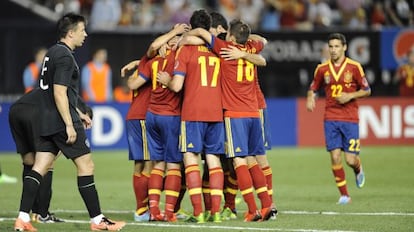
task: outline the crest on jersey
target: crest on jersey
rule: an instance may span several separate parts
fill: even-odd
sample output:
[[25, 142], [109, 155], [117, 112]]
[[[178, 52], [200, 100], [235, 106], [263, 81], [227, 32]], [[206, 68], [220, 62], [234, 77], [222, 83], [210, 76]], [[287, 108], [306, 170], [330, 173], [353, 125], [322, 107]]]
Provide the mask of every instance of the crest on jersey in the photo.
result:
[[347, 88], [351, 87], [352, 77], [352, 73], [348, 70], [347, 70], [344, 75], [344, 79], [345, 85]]
[[325, 84], [329, 84], [331, 79], [330, 74], [327, 70], [324, 74], [324, 78]]

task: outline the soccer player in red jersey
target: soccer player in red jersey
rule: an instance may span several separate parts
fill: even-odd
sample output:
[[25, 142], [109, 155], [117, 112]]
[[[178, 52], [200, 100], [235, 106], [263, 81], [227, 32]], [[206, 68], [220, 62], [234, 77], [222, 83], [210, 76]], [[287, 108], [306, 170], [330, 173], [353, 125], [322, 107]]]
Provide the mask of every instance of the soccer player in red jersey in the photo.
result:
[[395, 75], [394, 80], [395, 82], [399, 83], [399, 96], [406, 97], [414, 97], [414, 48], [413, 48], [408, 52], [407, 56], [408, 60], [406, 64], [401, 65], [398, 69]]
[[[220, 59], [204, 45], [187, 45], [180, 48], [177, 53], [173, 79], [171, 82], [169, 76], [158, 76], [160, 82], [166, 85], [171, 89], [176, 92], [183, 90], [183, 99], [181, 115], [181, 133], [180, 148], [183, 153], [186, 179], [188, 190], [193, 207], [193, 216], [186, 220], [201, 223], [205, 221], [205, 216], [202, 209], [202, 181], [198, 162], [199, 158], [198, 155], [204, 152], [208, 166], [211, 201], [211, 216], [206, 219], [216, 222], [221, 222], [220, 209], [220, 205], [223, 188], [223, 173], [220, 161], [220, 155], [224, 153], [224, 134], [223, 113], [221, 101], [220, 64]], [[201, 27], [207, 30], [211, 27], [211, 16], [204, 10], [196, 10], [190, 19], [191, 28]]]
[[[152, 108], [156, 110], [162, 110], [162, 102], [152, 98], [154, 90], [156, 90], [158, 85], [156, 81], [157, 70], [161, 65], [161, 69], [166, 69], [168, 64], [169, 69], [172, 69], [175, 54], [168, 50], [165, 58], [161, 57], [162, 49], [165, 53], [167, 47], [174, 46], [177, 41], [176, 35], [181, 34], [187, 30], [188, 26], [184, 24], [177, 24], [173, 29], [166, 34], [162, 35], [152, 42], [146, 54], [140, 61], [136, 60], [131, 62], [123, 67], [121, 71], [121, 76], [128, 70], [133, 70], [139, 63], [139, 75], [134, 74], [128, 78], [128, 87], [134, 90], [134, 98], [127, 116], [127, 127], [130, 155], [130, 159], [135, 160], [134, 165], [134, 173], [133, 182], [137, 205], [137, 210], [134, 215], [134, 220], [139, 221], [153, 220], [160, 221], [166, 219], [161, 214], [158, 205], [161, 192], [163, 188], [163, 181], [165, 165], [164, 160], [164, 154], [159, 155], [161, 151], [151, 152], [155, 147], [150, 145], [161, 141], [161, 138], [150, 137], [146, 120], [147, 115], [150, 102], [153, 103]], [[169, 111], [177, 112], [177, 100], [173, 97], [167, 98], [165, 106], [167, 115]], [[167, 197], [167, 202], [176, 200], [175, 193], [177, 191], [170, 191], [166, 188], [167, 192], [174, 195], [171, 197]], [[151, 214], [147, 212], [147, 196], [154, 207], [150, 208]], [[176, 102], [169, 105], [168, 100], [172, 99]], [[152, 161], [158, 161], [154, 167], [152, 169]], [[174, 220], [171, 213], [167, 220]], [[158, 101], [160, 106], [154, 106]], [[162, 93], [164, 88], [158, 91]], [[176, 148], [178, 152], [178, 140]], [[175, 190], [177, 185], [173, 184]]]
[[149, 59], [145, 54], [140, 60], [135, 60], [124, 66], [121, 70], [121, 76], [124, 78], [126, 71], [136, 69], [132, 75], [127, 79], [128, 86], [133, 92], [132, 102], [131, 103], [126, 118], [126, 122], [127, 138], [129, 150], [129, 159], [134, 161], [133, 187], [136, 200], [136, 210], [134, 214], [134, 221], [149, 221], [148, 200], [148, 183], [152, 167], [152, 163], [148, 149], [148, 143], [146, 137], [145, 117], [148, 107], [151, 90], [149, 83], [142, 83], [146, 80], [141, 79], [138, 74], [138, 71], [144, 68]]
[[[183, 33], [189, 29], [189, 26], [185, 24], [177, 24], [174, 28], [171, 33], [167, 33], [167, 39], [169, 47], [166, 53], [165, 58], [159, 55], [154, 57], [143, 70], [142, 75], [148, 79], [151, 83], [151, 94], [146, 117], [146, 123], [150, 154], [155, 163], [151, 173], [149, 187], [150, 220], [154, 220], [158, 221], [162, 217], [159, 208], [159, 201], [161, 190], [165, 189], [165, 215], [164, 219], [171, 222], [177, 221], [174, 211], [181, 187], [181, 170], [182, 155], [178, 148], [179, 140], [180, 119], [181, 107], [181, 94], [173, 92], [165, 86], [157, 82], [156, 75], [165, 75], [165, 73], [172, 75], [174, 69], [175, 57], [175, 50], [180, 38], [178, 35]], [[165, 166], [167, 171], [165, 181], [163, 181]]]
[[360, 150], [360, 145], [358, 121], [359, 122], [357, 98], [368, 97], [371, 93], [370, 87], [365, 77], [363, 69], [359, 63], [345, 56], [347, 45], [345, 35], [338, 33], [333, 33], [328, 36], [328, 42], [330, 55], [331, 59], [324, 63], [318, 65], [314, 73], [314, 78], [307, 95], [306, 109], [312, 112], [315, 108], [315, 101], [316, 91], [323, 87], [326, 94], [326, 102], [324, 120], [324, 125], [326, 148], [330, 152], [331, 158], [332, 169], [338, 189], [341, 195], [337, 203], [340, 204], [347, 204], [351, 202], [351, 198], [348, 193], [347, 188], [345, 174], [342, 164], [341, 154], [344, 153], [346, 162], [354, 171], [356, 178], [356, 184], [358, 188], [362, 188], [365, 182], [365, 176], [363, 171], [359, 154]]
[[[264, 145], [260, 123], [257, 98], [255, 88], [254, 64], [244, 59], [232, 60], [228, 60], [221, 57], [222, 85], [222, 100], [225, 120], [227, 149], [226, 156], [233, 159], [239, 187], [248, 208], [244, 221], [255, 221], [268, 219], [271, 211], [271, 200], [268, 194], [265, 177], [256, 160], [255, 155], [264, 154]], [[225, 41], [213, 36], [207, 31], [201, 28], [194, 29], [187, 34], [191, 35], [200, 36], [209, 44], [214, 52], [220, 56], [221, 48], [235, 47], [248, 53], [256, 53], [262, 49], [264, 45], [263, 41], [258, 41], [248, 40], [250, 33], [250, 27], [239, 20], [235, 20], [230, 23], [230, 28]], [[254, 186], [262, 204], [262, 210], [259, 212], [256, 205], [253, 193], [253, 186]]]

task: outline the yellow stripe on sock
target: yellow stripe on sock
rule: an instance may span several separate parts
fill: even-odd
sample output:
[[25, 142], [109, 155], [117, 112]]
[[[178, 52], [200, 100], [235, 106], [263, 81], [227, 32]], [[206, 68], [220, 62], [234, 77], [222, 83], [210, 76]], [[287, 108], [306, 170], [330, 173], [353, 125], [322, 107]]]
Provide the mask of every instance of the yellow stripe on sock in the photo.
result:
[[226, 192], [236, 195], [234, 194], [237, 194], [238, 189], [228, 188], [226, 188]]
[[179, 192], [171, 190], [165, 190], [165, 195], [167, 196], [171, 196], [178, 197], [179, 196]]
[[346, 180], [343, 181], [337, 183], [338, 188], [339, 187], [345, 186], [346, 184]]
[[188, 189], [189, 195], [194, 195], [203, 193], [202, 192], [202, 188], [191, 188], [193, 189]]
[[161, 195], [161, 190], [157, 189], [149, 189], [148, 192], [148, 194], [152, 194]]
[[244, 195], [248, 194], [253, 192], [253, 188], [247, 188], [249, 189], [241, 190], [241, 194]]
[[256, 193], [258, 194], [263, 192], [267, 192], [268, 190], [266, 186], [256, 189]]
[[210, 195], [215, 196], [221, 196], [223, 193], [223, 191], [219, 189], [212, 189]]

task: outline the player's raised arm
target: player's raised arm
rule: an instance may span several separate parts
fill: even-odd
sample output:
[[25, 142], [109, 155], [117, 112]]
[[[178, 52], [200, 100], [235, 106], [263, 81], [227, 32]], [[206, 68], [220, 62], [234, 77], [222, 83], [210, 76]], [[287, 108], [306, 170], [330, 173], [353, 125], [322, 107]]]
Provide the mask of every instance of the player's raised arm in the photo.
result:
[[254, 54], [243, 51], [234, 46], [231, 46], [231, 45], [226, 48], [222, 48], [220, 52], [220, 56], [224, 59], [227, 60], [244, 59], [258, 66], [266, 66], [267, 64], [266, 60], [262, 55], [258, 54]]
[[189, 30], [189, 26], [186, 24], [176, 24], [173, 29], [166, 33], [160, 36], [153, 41], [147, 51], [147, 56], [150, 58], [154, 57], [157, 53], [159, 48], [165, 44], [172, 38], [177, 35], [183, 34], [185, 32]]
[[197, 36], [201, 38], [206, 42], [209, 44], [213, 43], [212, 42], [212, 36], [210, 32], [202, 28], [197, 28], [192, 30], [191, 30], [185, 35], [190, 36]]

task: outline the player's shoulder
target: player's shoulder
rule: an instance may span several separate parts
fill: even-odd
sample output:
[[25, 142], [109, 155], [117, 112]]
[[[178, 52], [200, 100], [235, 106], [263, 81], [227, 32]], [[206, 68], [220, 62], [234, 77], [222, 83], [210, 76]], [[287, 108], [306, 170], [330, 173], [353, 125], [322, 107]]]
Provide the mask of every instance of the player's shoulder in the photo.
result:
[[318, 64], [315, 70], [315, 72], [321, 71], [329, 69], [329, 59], [328, 61], [324, 61], [324, 62]]
[[347, 58], [347, 64], [349, 65], [358, 66], [356, 67], [361, 67], [361, 64], [357, 61], [348, 57]]

